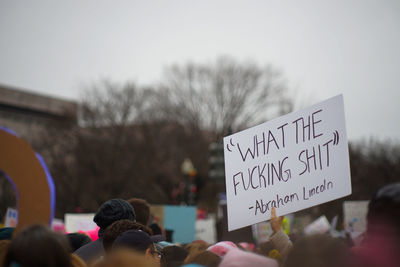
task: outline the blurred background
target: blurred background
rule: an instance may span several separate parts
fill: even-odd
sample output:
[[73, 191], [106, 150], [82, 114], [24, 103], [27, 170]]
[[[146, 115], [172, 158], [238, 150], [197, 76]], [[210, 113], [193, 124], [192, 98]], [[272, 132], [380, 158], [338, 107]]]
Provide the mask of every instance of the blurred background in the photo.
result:
[[[400, 52], [400, 2], [363, 0], [343, 1], [177, 1], [21, 1], [1, 0], [0, 5], [0, 124], [13, 130], [30, 143], [46, 160], [56, 185], [57, 200], [56, 217], [62, 217], [65, 213], [94, 212], [103, 201], [117, 197], [123, 198], [140, 197], [153, 204], [175, 204], [194, 205], [206, 212], [215, 214], [224, 192], [222, 137], [340, 94], [344, 95], [353, 191], [351, 196], [303, 211], [314, 219], [324, 213], [329, 220], [336, 215], [342, 216], [343, 200], [367, 200], [382, 185], [399, 180], [400, 174], [400, 104]], [[0, 216], [16, 203], [15, 194], [5, 177], [0, 177]]]

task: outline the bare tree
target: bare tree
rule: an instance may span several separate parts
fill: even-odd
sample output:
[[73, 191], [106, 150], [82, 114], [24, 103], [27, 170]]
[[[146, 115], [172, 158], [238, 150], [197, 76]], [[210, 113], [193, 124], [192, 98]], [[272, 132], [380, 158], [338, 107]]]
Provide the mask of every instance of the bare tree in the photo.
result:
[[132, 83], [120, 84], [107, 81], [101, 81], [85, 89], [80, 108], [80, 127], [51, 128], [41, 140], [34, 145], [47, 160], [56, 185], [57, 207], [57, 216], [61, 216], [66, 212], [75, 212], [77, 207], [81, 207], [85, 211], [93, 211], [97, 209], [98, 205], [108, 199], [117, 197], [122, 198], [139, 197], [147, 199], [151, 203], [171, 203], [173, 188], [182, 181], [181, 164], [185, 158], [191, 158], [201, 176], [205, 176], [207, 165], [207, 146], [210, 141], [205, 137], [201, 131], [194, 131], [184, 125], [174, 122], [162, 120], [152, 115], [153, 110], [157, 109], [151, 90], [138, 87]]
[[144, 112], [149, 98], [152, 95], [150, 91], [142, 88], [138, 88], [134, 83], [130, 82], [123, 84], [118, 83], [107, 80], [103, 80], [85, 89], [81, 97], [80, 123], [84, 126], [94, 127], [105, 126], [121, 126], [135, 123], [143, 119]]
[[219, 137], [227, 134], [230, 127], [235, 131], [267, 120], [275, 116], [292, 111], [292, 100], [289, 96], [287, 87], [282, 74], [269, 65], [261, 67], [251, 62], [240, 63], [229, 57], [219, 57], [214, 64], [198, 64], [190, 63], [181, 66], [174, 65], [166, 69], [165, 78], [158, 89], [158, 106], [162, 116], [171, 120], [176, 120], [184, 124], [189, 124], [198, 128], [214, 132]]

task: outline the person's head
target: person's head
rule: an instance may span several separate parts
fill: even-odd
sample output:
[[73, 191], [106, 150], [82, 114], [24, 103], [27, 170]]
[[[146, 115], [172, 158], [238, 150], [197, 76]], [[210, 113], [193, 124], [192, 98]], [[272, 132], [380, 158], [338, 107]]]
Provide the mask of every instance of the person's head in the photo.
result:
[[48, 267], [56, 266], [63, 267], [67, 267], [71, 266], [70, 257], [70, 250], [68, 242], [65, 236], [54, 232], [44, 225], [32, 225], [21, 230], [10, 243], [8, 249], [4, 262], [4, 266], [8, 267], [12, 264], [19, 264], [20, 266], [29, 267], [39, 266]]
[[400, 242], [400, 183], [396, 183], [387, 185], [379, 189], [372, 197], [368, 207], [367, 222], [367, 234], [379, 234], [381, 235], [387, 233], [392, 238], [397, 238], [396, 243]]
[[126, 201], [130, 204], [131, 204], [134, 209], [136, 216], [136, 221], [142, 224], [147, 226], [149, 222], [150, 214], [150, 206], [148, 202], [146, 200], [138, 198], [132, 198]]
[[154, 235], [161, 235], [163, 234], [162, 231], [161, 227], [156, 223], [153, 223], [149, 226], [152, 230]]
[[135, 213], [133, 207], [129, 203], [124, 200], [120, 199], [111, 199], [102, 204], [95, 215], [93, 221], [100, 227], [99, 232], [99, 236], [102, 236], [106, 228], [114, 222], [119, 220], [126, 219], [133, 221], [135, 221]]
[[186, 246], [185, 248], [188, 252], [188, 255], [184, 262], [185, 264], [190, 261], [196, 256], [206, 250], [206, 249], [211, 245], [206, 242], [202, 240], [196, 240]]
[[112, 246], [112, 250], [123, 248], [127, 248], [142, 254], [158, 263], [160, 262], [161, 254], [159, 251], [157, 251], [153, 243], [151, 236], [144, 232], [140, 230], [129, 230], [120, 234], [115, 240]]
[[288, 255], [284, 263], [284, 267], [345, 267], [350, 265], [350, 249], [340, 240], [327, 235], [318, 234], [316, 235], [307, 236], [297, 241]]
[[134, 266], [147, 267], [159, 267], [159, 263], [153, 261], [141, 253], [136, 252], [129, 249], [120, 248], [113, 251], [105, 257], [103, 261], [99, 262], [95, 267], [116, 267], [114, 266], [123, 267], [130, 267]]
[[167, 246], [162, 249], [161, 266], [162, 267], [178, 267], [182, 265], [184, 261], [188, 254], [188, 252], [184, 249], [182, 247], [178, 247], [178, 246], [173, 245], [171, 246]]
[[212, 267], [216, 267], [220, 264], [221, 260], [221, 257], [209, 251], [204, 251], [198, 254], [189, 261], [186, 263], [191, 264], [198, 264], [203, 266]]
[[120, 220], [113, 223], [109, 226], [106, 229], [103, 235], [103, 240], [102, 240], [105, 251], [108, 252], [111, 250], [112, 245], [115, 240], [120, 234], [129, 230], [141, 230], [149, 235], [153, 235], [151, 229], [146, 226], [142, 225], [141, 223], [135, 222], [128, 220], [124, 219], [126, 220]]
[[90, 237], [85, 234], [79, 233], [70, 233], [66, 235], [69, 241], [70, 246], [73, 252], [75, 251], [84, 245], [85, 245], [91, 242], [92, 241]]

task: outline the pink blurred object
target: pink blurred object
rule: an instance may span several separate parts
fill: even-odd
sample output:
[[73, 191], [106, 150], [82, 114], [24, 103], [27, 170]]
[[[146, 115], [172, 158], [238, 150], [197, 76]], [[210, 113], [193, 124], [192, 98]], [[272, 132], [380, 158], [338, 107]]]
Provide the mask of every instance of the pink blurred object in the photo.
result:
[[255, 250], [255, 245], [251, 243], [244, 242], [240, 242], [239, 245], [243, 247], [245, 249], [249, 251], [250, 251], [254, 252]]
[[244, 266], [259, 267], [279, 267], [279, 266], [276, 260], [250, 252], [246, 252], [236, 248], [235, 248], [228, 251], [223, 259], [219, 265], [219, 267], [240, 267]]
[[51, 227], [53, 231], [65, 234], [66, 232], [66, 230], [65, 225], [63, 221], [59, 219], [53, 219], [51, 226]]
[[233, 242], [229, 241], [221, 241], [207, 248], [207, 251], [209, 251], [221, 257], [223, 257], [227, 252], [233, 248], [237, 248], [237, 247]]
[[92, 240], [93, 241], [97, 240], [98, 238], [98, 232], [100, 228], [100, 227], [97, 226], [95, 229], [91, 230], [84, 232], [86, 231], [81, 231], [81, 230], [77, 232], [82, 233], [88, 235]]
[[400, 257], [398, 252], [400, 251], [400, 247], [396, 239], [396, 237], [393, 233], [389, 231], [389, 227], [385, 227], [385, 223], [382, 223], [379, 228], [378, 226], [379, 232], [368, 233], [365, 239], [359, 247], [353, 247], [352, 251], [354, 255], [354, 262], [352, 266], [357, 267], [378, 267], [382, 266], [389, 267], [396, 267], [400, 266]]
[[207, 213], [206, 211], [201, 209], [197, 209], [197, 219], [206, 219], [207, 217]]

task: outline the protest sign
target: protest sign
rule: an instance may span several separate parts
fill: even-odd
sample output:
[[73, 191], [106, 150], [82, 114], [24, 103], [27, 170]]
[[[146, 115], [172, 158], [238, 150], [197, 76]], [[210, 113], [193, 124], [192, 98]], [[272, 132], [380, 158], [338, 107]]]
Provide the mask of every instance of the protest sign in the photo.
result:
[[275, 119], [224, 138], [225, 173], [228, 210], [228, 225], [229, 231], [270, 219], [272, 206], [276, 208], [278, 216], [290, 213], [336, 199], [351, 194], [351, 187], [347, 139], [346, 135], [343, 96], [339, 95], [308, 108]]
[[217, 240], [217, 232], [215, 228], [215, 219], [213, 218], [208, 218], [206, 219], [196, 220], [195, 229], [196, 227], [196, 234], [194, 239], [197, 240], [203, 240], [211, 244], [213, 244], [218, 241]]
[[54, 218], [51, 225], [52, 230], [56, 232], [65, 233], [66, 231], [65, 225], [63, 220], [55, 218]]
[[197, 240], [203, 240], [211, 244], [212, 244], [216, 243], [217, 239], [216, 238], [216, 232], [215, 225], [216, 223], [214, 218], [208, 218], [206, 219], [201, 219], [196, 220], [195, 225], [196, 234], [194, 239]]
[[329, 223], [329, 222], [326, 217], [326, 216], [323, 215], [313, 222], [305, 227], [304, 229], [304, 233], [307, 235], [317, 234], [321, 234], [325, 233], [330, 230], [331, 226]]
[[346, 201], [343, 203], [344, 217], [344, 221], [347, 227], [346, 228], [356, 232], [361, 233], [365, 231], [366, 229], [367, 221], [366, 223], [366, 218], [368, 210], [368, 207], [369, 201], [365, 200], [366, 201]]
[[28, 143], [11, 130], [0, 126], [0, 145], [1, 149], [0, 158], [0, 172], [8, 179], [16, 193], [18, 206], [18, 222], [14, 234], [15, 235], [23, 228], [31, 224], [38, 223], [42, 223], [50, 225], [54, 216], [55, 206], [55, 186], [49, 171], [42, 157], [32, 149]]
[[93, 220], [95, 214], [93, 213], [66, 213], [64, 217], [66, 231], [70, 233], [81, 231], [87, 231], [95, 229], [97, 226]]
[[164, 228], [167, 230], [173, 230], [173, 235], [172, 242], [179, 243], [189, 243], [193, 241], [195, 236], [196, 207], [192, 206], [173, 206], [165, 205], [164, 208]]
[[5, 219], [4, 227], [16, 227], [18, 223], [18, 211], [15, 209], [8, 207], [6, 214]]

